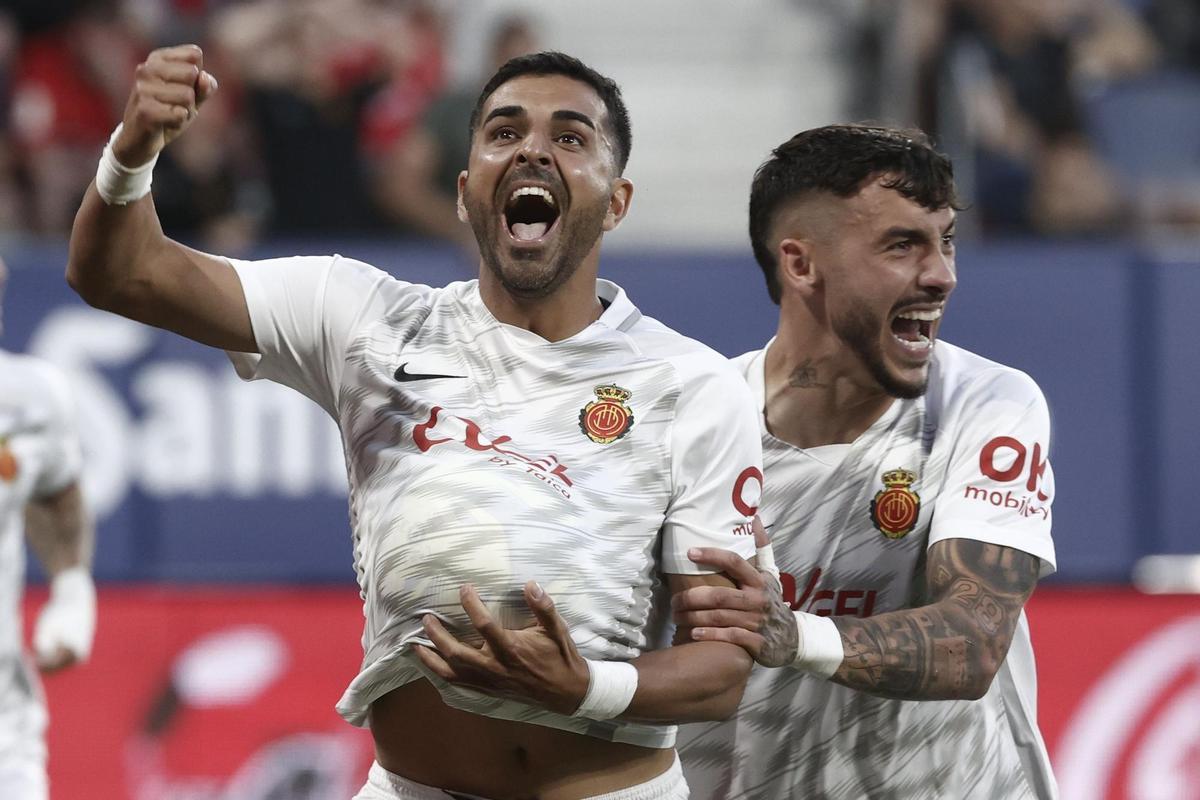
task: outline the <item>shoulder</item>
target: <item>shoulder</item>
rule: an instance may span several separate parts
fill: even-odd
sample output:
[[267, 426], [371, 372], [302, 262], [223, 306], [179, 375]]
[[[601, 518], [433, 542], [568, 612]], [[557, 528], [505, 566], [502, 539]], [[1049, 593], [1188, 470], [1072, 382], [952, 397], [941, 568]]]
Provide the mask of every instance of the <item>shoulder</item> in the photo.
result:
[[747, 352], [730, 359], [730, 363], [737, 372], [745, 379], [750, 378], [750, 371], [764, 353], [766, 348]]
[[0, 351], [0, 393], [26, 407], [28, 411], [35, 411], [39, 413], [65, 413], [73, 404], [69, 383], [63, 371], [49, 362], [33, 356]]
[[685, 390], [725, 388], [737, 394], [746, 388], [741, 373], [726, 357], [704, 344], [673, 330], [657, 320], [644, 316], [626, 332], [643, 357], [661, 361], [670, 365], [681, 387]]
[[0, 351], [0, 371], [4, 374], [5, 382], [10, 386], [22, 386], [35, 391], [51, 391], [57, 393], [66, 393], [67, 380], [64, 373], [58, 367], [43, 359], [29, 355]]
[[928, 395], [931, 411], [958, 407], [1001, 406], [1014, 406], [1026, 408], [1032, 405], [1045, 405], [1045, 399], [1039, 386], [1027, 373], [984, 357], [948, 343], [939, 340], [932, 365]]

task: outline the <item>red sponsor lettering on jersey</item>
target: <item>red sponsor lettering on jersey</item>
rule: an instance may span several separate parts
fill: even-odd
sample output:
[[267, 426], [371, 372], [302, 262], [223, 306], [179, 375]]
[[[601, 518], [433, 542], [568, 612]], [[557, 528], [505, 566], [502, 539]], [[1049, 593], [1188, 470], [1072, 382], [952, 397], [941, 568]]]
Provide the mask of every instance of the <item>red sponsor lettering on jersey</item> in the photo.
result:
[[[1042, 459], [1042, 447], [1039, 442], [1035, 442], [1031, 454], [1021, 441], [1009, 436], [998, 436], [986, 443], [981, 450], [979, 461], [980, 471], [984, 476], [1001, 483], [1008, 483], [1017, 479], [1025, 473], [1027, 455], [1029, 459], [1029, 468], [1025, 487], [1028, 492], [1036, 491], [1038, 500], [1044, 501], [1050, 498], [1040, 488], [1049, 459]], [[1012, 463], [1002, 469], [996, 465], [997, 453], [1012, 453]]]
[[780, 575], [783, 599], [793, 611], [804, 611], [820, 616], [853, 616], [865, 618], [872, 615], [877, 597], [877, 590], [862, 588], [816, 589], [823, 571], [817, 568], [812, 571], [802, 593], [797, 595], [798, 584], [794, 575], [782, 571]]
[[[440, 423], [445, 423], [444, 408], [434, 405], [427, 420], [413, 428], [413, 442], [421, 452], [427, 452], [435, 446], [449, 442], [458, 441], [470, 450], [483, 453], [495, 453], [488, 461], [503, 466], [524, 466], [527, 473], [549, 485], [565, 497], [571, 497], [566, 488], [574, 485], [566, 473], [568, 467], [560, 462], [554, 453], [537, 459], [514, 450], [500, 447], [512, 441], [511, 437], [504, 435], [489, 440], [484, 435], [480, 426], [468, 418], [450, 414], [453, 419], [461, 421], [464, 427], [459, 438], [450, 427]], [[432, 435], [436, 431], [447, 434], [436, 438]]]
[[[744, 469], [735, 480], [732, 493], [732, 504], [741, 516], [752, 517], [758, 513], [758, 503], [761, 496], [763, 484], [763, 474], [759, 468], [752, 466]], [[747, 500], [747, 489], [752, 492], [751, 501]]]

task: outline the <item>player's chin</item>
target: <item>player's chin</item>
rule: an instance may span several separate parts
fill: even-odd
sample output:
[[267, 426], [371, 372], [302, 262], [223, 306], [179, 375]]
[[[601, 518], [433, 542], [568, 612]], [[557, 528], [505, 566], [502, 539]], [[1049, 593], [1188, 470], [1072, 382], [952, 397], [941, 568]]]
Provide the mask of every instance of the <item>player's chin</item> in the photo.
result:
[[911, 366], [903, 368], [891, 365], [888, 371], [889, 382], [885, 388], [890, 395], [902, 399], [913, 399], [923, 396], [927, 390], [929, 378], [929, 364], [918, 366]]

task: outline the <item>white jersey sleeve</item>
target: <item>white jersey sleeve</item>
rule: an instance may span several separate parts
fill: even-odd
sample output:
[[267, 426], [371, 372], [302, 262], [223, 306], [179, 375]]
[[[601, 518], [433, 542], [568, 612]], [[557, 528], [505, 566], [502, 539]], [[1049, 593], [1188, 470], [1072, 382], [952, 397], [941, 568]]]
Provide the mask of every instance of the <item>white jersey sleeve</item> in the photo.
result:
[[756, 554], [751, 525], [758, 508], [763, 487], [761, 442], [753, 402], [746, 383], [725, 361], [717, 371], [706, 371], [686, 380], [678, 403], [671, 437], [673, 494], [663, 527], [662, 572], [677, 574], [711, 574], [714, 570], [694, 563], [686, 556], [690, 547], [715, 547], [731, 550], [747, 560]]
[[38, 475], [33, 487], [33, 496], [41, 498], [56, 494], [79, 478], [82, 465], [82, 455], [75, 416], [75, 409], [71, 392], [64, 375], [47, 363], [30, 361], [30, 365], [44, 385], [43, 397], [48, 414], [44, 431], [45, 453], [44, 467]]
[[938, 424], [956, 428], [949, 437], [943, 429], [937, 436], [951, 448], [943, 490], [939, 495], [927, 544], [953, 538], [968, 538], [1018, 549], [1040, 558], [1042, 577], [1054, 571], [1056, 562], [1051, 532], [1051, 508], [1054, 492], [1053, 472], [1049, 461], [1050, 427], [1049, 413], [1043, 395], [1032, 379], [1019, 371], [1004, 368], [984, 372], [964, 386], [961, 397], [947, 405], [947, 417]]
[[[405, 288], [418, 288], [401, 282], [371, 265], [338, 256], [296, 257], [254, 261], [229, 260], [241, 281], [259, 354], [228, 353], [240, 377], [248, 380], [266, 378], [288, 386], [311, 398], [336, 419], [337, 398], [348, 346], [363, 323], [374, 320], [397, 308], [395, 288], [403, 298]], [[407, 293], [414, 299], [422, 293], [415, 291]]]

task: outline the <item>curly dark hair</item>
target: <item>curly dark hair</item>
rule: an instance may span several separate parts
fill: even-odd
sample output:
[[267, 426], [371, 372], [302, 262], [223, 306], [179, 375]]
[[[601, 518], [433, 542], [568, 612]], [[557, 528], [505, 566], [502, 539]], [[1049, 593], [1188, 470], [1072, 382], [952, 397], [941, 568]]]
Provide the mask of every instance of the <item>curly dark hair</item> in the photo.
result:
[[473, 138], [480, 121], [483, 105], [498, 87], [518, 77], [525, 75], [563, 75], [583, 83], [593, 88], [604, 103], [616, 141], [618, 174], [623, 173], [631, 151], [632, 135], [628, 112], [617, 84], [611, 79], [601, 74], [574, 57], [554, 50], [515, 57], [500, 67], [483, 88], [472, 111], [469, 122], [469, 135]]
[[854, 124], [839, 124], [803, 131], [773, 150], [772, 155], [756, 171], [752, 184], [749, 208], [749, 233], [755, 258], [764, 272], [770, 297], [776, 304], [780, 304], [781, 292], [775, 255], [766, 237], [780, 207], [790, 201], [812, 192], [827, 192], [843, 198], [856, 194], [870, 181], [886, 176], [883, 185], [931, 210], [962, 207], [955, 191], [952, 164], [946, 156], [935, 150], [929, 137], [921, 130]]

